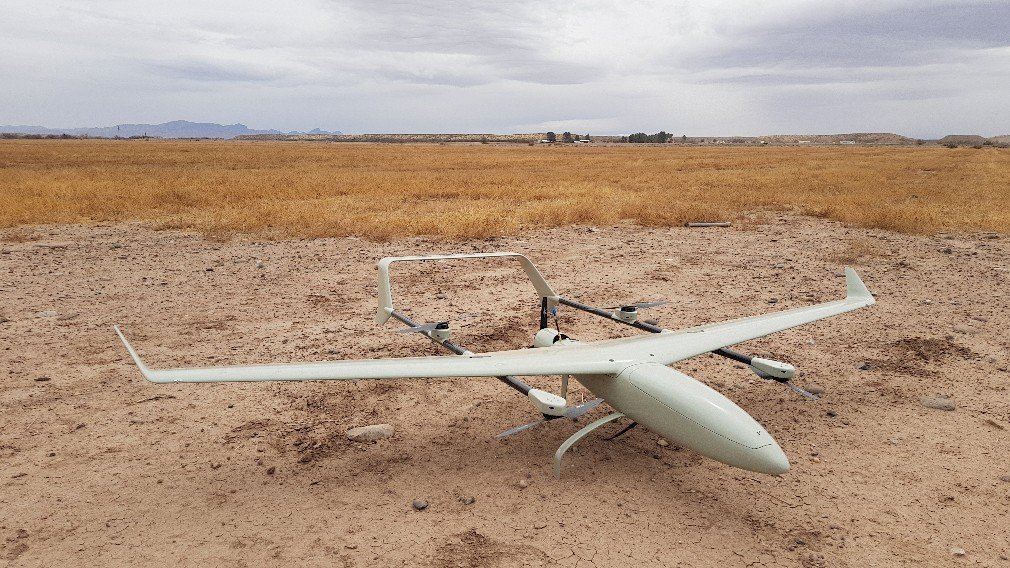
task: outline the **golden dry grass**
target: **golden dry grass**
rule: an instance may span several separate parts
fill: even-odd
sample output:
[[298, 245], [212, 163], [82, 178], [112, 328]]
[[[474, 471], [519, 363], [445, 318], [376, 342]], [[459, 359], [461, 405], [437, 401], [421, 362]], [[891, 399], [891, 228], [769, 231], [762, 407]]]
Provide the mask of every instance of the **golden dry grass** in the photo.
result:
[[943, 231], [1010, 231], [1010, 216], [1004, 210], [1010, 189], [1010, 152], [1001, 149], [784, 147], [737, 148], [610, 146], [575, 147], [394, 145], [256, 142], [0, 140], [0, 227], [36, 224], [140, 219], [164, 227], [188, 227], [214, 234], [250, 232], [274, 236], [322, 236], [355, 235], [381, 239], [402, 235], [442, 235], [455, 238], [479, 237], [563, 224], [606, 224], [628, 219], [646, 225], [677, 225], [690, 220], [732, 219], [754, 209], [790, 210], [839, 220], [849, 224], [917, 233]]

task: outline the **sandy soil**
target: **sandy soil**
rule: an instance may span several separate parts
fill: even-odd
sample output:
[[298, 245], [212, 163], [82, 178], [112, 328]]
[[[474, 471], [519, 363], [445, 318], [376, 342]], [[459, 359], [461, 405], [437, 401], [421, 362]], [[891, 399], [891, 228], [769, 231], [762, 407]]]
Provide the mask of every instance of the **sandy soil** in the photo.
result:
[[[1010, 239], [1005, 235], [907, 236], [791, 216], [768, 215], [733, 229], [562, 228], [532, 236], [455, 243], [415, 239], [380, 244], [351, 238], [303, 241], [213, 240], [185, 232], [158, 232], [133, 224], [41, 227], [0, 233], [0, 560], [14, 566], [96, 565], [335, 566], [829, 566], [1010, 565], [1010, 400], [1008, 394]], [[562, 294], [597, 306], [664, 297], [672, 302], [651, 314], [669, 329], [835, 299], [842, 294], [841, 266], [854, 264], [879, 300], [874, 307], [742, 345], [738, 349], [791, 362], [801, 370], [797, 383], [825, 388], [822, 400], [810, 402], [711, 355], [677, 367], [721, 390], [762, 422], [792, 459], [793, 470], [779, 478], [736, 470], [672, 445], [661, 447], [655, 434], [640, 428], [613, 442], [604, 439], [623, 425], [612, 424], [575, 447], [566, 460], [563, 480], [551, 478], [551, 453], [578, 426], [564, 420], [497, 442], [493, 434], [536, 417], [529, 403], [493, 379], [158, 386], [143, 381], [110, 328], [118, 322], [153, 367], [381, 357], [439, 353], [426, 339], [374, 326], [376, 259], [393, 254], [515, 250], [527, 253]], [[397, 304], [421, 320], [480, 310], [453, 337], [476, 351], [528, 346], [536, 326], [537, 299], [513, 262], [399, 267], [394, 271]], [[579, 340], [639, 332], [566, 310], [560, 326]], [[372, 422], [395, 424], [395, 436], [370, 445], [349, 442], [345, 430]], [[952, 397], [955, 411], [926, 409], [922, 397]], [[557, 391], [557, 377], [532, 381]], [[415, 498], [428, 501], [427, 511], [412, 510]]]

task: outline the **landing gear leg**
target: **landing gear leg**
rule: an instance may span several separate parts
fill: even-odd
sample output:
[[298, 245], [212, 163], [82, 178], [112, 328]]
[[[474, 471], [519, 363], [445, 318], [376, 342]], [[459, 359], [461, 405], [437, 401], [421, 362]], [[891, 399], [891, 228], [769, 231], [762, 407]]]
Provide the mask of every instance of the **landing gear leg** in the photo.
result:
[[560, 479], [561, 475], [561, 462], [564, 454], [575, 444], [594, 430], [608, 423], [618, 419], [624, 417], [624, 413], [616, 412], [599, 419], [589, 424], [578, 431], [561, 444], [554, 456], [554, 475], [556, 479]]

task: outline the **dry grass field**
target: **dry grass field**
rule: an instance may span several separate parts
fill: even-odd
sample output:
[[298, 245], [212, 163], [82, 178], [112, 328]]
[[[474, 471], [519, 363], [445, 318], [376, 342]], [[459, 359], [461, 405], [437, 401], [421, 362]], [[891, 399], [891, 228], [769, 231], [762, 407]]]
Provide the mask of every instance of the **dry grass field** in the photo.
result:
[[468, 238], [516, 233], [520, 230], [571, 224], [606, 224], [628, 219], [646, 226], [677, 225], [690, 220], [732, 219], [755, 209], [786, 210], [839, 220], [851, 225], [920, 234], [946, 230], [1010, 232], [1010, 218], [1003, 210], [1010, 182], [1010, 152], [1000, 149], [783, 147], [735, 148], [611, 146], [577, 147], [390, 145], [199, 141], [12, 141], [0, 141], [0, 228], [25, 224], [141, 220], [163, 228], [192, 228], [211, 234], [246, 232], [275, 237], [362, 236], [381, 240], [404, 234]]

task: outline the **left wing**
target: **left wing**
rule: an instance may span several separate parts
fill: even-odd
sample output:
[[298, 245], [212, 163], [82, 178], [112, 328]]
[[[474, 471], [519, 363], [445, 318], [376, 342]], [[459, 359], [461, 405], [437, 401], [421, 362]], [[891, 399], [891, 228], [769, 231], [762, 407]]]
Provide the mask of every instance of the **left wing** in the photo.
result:
[[155, 383], [193, 382], [332, 380], [456, 377], [493, 377], [509, 375], [602, 374], [617, 373], [631, 362], [627, 358], [616, 360], [603, 353], [588, 353], [584, 350], [553, 347], [496, 352], [484, 355], [472, 355], [417, 357], [388, 359], [352, 360], [325, 362], [153, 370], [148, 368], [116, 325], [115, 330], [145, 378]]

